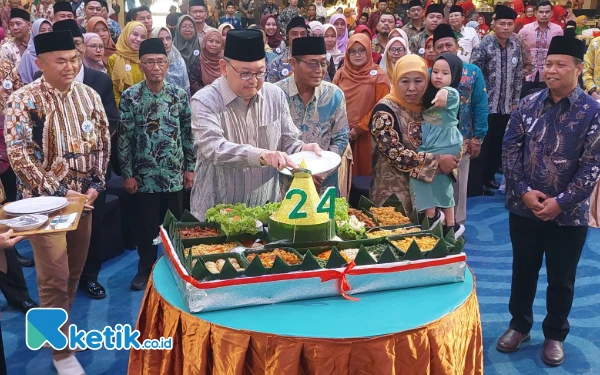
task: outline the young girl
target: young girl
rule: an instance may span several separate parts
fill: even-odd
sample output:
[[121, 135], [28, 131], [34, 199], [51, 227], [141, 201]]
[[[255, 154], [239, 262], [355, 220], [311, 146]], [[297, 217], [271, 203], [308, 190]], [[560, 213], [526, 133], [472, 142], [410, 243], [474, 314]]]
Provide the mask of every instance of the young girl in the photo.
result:
[[[434, 60], [427, 89], [423, 98], [424, 107], [422, 128], [422, 144], [417, 151], [426, 153], [459, 155], [463, 141], [463, 137], [457, 126], [458, 122], [457, 118], [460, 100], [459, 94], [457, 90], [462, 76], [462, 61], [454, 54], [444, 53]], [[414, 201], [419, 212], [424, 212], [432, 224], [440, 220], [442, 216], [435, 208], [440, 207], [445, 217], [444, 236], [448, 233], [450, 229], [454, 229], [456, 239], [464, 232], [464, 226], [456, 224], [454, 220], [454, 193], [450, 177], [445, 174], [437, 174], [432, 182], [428, 183], [411, 178], [410, 182]]]

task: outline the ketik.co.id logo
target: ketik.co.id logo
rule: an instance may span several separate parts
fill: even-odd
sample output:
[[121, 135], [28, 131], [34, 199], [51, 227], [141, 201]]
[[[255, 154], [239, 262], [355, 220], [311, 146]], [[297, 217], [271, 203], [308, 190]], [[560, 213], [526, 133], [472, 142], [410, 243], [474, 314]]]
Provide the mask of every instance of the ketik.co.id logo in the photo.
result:
[[140, 332], [134, 329], [128, 324], [118, 324], [114, 327], [107, 326], [101, 331], [97, 330], [81, 331], [73, 324], [69, 324], [69, 337], [65, 336], [60, 329], [67, 320], [67, 314], [64, 309], [56, 308], [35, 308], [29, 310], [26, 315], [26, 346], [32, 350], [38, 350], [47, 342], [53, 349], [62, 350], [68, 346], [70, 350], [85, 349], [97, 350], [103, 348], [110, 350], [126, 350], [137, 349], [160, 350], [172, 348], [172, 338], [146, 339], [141, 344], [139, 340]]

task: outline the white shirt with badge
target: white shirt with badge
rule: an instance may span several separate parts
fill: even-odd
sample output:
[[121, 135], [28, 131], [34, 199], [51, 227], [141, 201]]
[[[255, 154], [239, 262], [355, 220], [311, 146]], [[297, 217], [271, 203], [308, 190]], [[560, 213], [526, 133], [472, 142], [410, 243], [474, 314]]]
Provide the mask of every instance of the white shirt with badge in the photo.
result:
[[469, 63], [472, 51], [480, 42], [480, 40], [476, 30], [474, 28], [468, 27], [463, 26], [459, 32], [463, 36], [458, 40], [459, 50], [457, 55], [464, 63]]

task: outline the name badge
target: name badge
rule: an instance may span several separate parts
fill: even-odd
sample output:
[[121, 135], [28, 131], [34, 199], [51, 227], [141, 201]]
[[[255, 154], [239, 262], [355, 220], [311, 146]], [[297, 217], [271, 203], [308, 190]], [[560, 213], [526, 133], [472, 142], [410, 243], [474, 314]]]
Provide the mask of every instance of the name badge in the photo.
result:
[[418, 51], [419, 54], [422, 55], [425, 53], [425, 49], [424, 48], [420, 48]]
[[331, 53], [327, 53], [326, 56], [327, 60], [330, 60], [331, 58]]
[[372, 76], [376, 76], [377, 74], [377, 70], [371, 70], [369, 74]]
[[87, 120], [83, 122], [81, 126], [82, 130], [86, 133], [90, 133], [92, 131], [93, 127], [93, 125], [91, 121]]
[[281, 48], [277, 47], [279, 48], [276, 48], [276, 53], [279, 53], [277, 54], [281, 53]]
[[9, 80], [5, 80], [2, 85], [4, 89], [9, 90], [13, 87], [13, 85], [11, 81]]
[[126, 72], [130, 72], [132, 69], [131, 65], [130, 64], [126, 64], [125, 66], [125, 70]]
[[512, 60], [511, 59], [513, 65], [516, 65], [518, 60], [516, 57], [513, 57]]
[[200, 54], [199, 50], [194, 50], [193, 53], [194, 56], [198, 56]]
[[283, 74], [281, 75], [287, 76], [289, 74], [289, 70], [285, 68], [283, 69], [282, 69], [281, 73]]

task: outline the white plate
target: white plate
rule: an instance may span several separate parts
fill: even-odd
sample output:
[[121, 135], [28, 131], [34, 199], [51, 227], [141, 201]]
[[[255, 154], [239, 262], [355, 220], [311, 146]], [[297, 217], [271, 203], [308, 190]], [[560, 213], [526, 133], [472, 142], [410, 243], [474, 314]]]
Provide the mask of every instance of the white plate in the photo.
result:
[[10, 203], [4, 206], [4, 210], [7, 214], [14, 215], [34, 214], [43, 212], [48, 213], [65, 207], [68, 203], [67, 199], [63, 197], [59, 197], [43, 196], [45, 197], [40, 197], [25, 199]]
[[24, 222], [15, 222], [7, 224], [7, 226], [15, 231], [23, 231], [35, 229], [40, 227], [44, 225], [48, 220], [48, 215], [26, 215], [28, 216], [23, 218]]
[[[298, 166], [303, 159], [307, 165], [307, 169], [310, 170], [313, 175], [319, 174], [331, 171], [341, 164], [341, 157], [336, 153], [328, 151], [322, 151], [322, 156], [320, 157], [311, 151], [304, 151], [290, 155], [290, 157]], [[289, 169], [285, 168], [279, 172], [292, 177], [292, 173]]]

